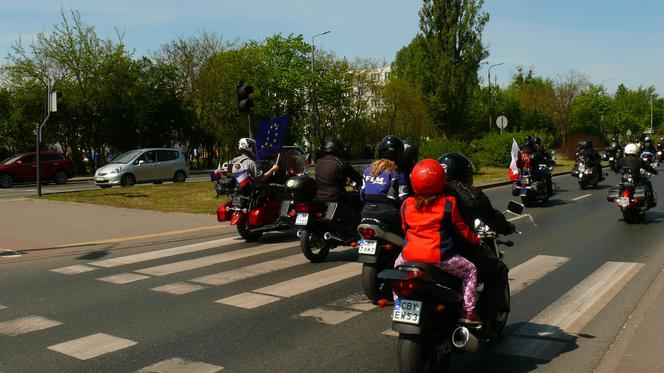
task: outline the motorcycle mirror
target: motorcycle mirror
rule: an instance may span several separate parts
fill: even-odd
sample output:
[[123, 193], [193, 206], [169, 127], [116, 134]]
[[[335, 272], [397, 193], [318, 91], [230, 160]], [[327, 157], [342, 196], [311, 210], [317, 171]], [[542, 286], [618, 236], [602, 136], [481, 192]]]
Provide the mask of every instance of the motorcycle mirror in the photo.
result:
[[507, 211], [515, 215], [521, 215], [526, 207], [524, 205], [515, 201], [510, 201], [507, 207]]
[[480, 227], [482, 223], [480, 219], [475, 219], [474, 222], [474, 226], [475, 228], [479, 228]]

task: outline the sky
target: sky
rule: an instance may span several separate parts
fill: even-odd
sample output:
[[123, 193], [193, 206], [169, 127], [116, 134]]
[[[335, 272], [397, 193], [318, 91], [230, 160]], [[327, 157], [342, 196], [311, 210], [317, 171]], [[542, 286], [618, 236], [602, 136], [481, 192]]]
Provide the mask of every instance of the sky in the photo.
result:
[[[369, 58], [388, 64], [393, 61], [397, 51], [409, 43], [418, 31], [420, 0], [287, 0], [186, 0], [0, 0], [0, 57], [4, 58], [10, 50], [10, 45], [20, 37], [28, 45], [38, 32], [50, 32], [61, 19], [61, 11], [78, 10], [86, 24], [95, 26], [98, 35], [104, 38], [114, 38], [117, 30], [123, 31], [125, 45], [134, 50], [136, 56], [147, 55], [169, 41], [181, 37], [187, 38], [204, 32], [217, 33], [227, 40], [261, 39], [274, 34], [302, 34], [308, 42], [314, 34], [330, 30], [329, 34], [316, 38], [316, 45], [348, 59], [358, 57]], [[604, 84], [611, 93], [622, 83], [631, 88], [655, 86], [661, 95], [664, 88], [664, 48], [660, 47], [664, 39], [664, 2], [660, 0], [486, 0], [483, 10], [490, 14], [490, 20], [482, 34], [490, 55], [478, 74], [486, 81], [487, 64], [505, 63], [490, 70], [501, 86], [507, 85], [517, 66], [534, 69], [537, 75], [554, 78], [572, 69], [586, 75], [591, 82]]]

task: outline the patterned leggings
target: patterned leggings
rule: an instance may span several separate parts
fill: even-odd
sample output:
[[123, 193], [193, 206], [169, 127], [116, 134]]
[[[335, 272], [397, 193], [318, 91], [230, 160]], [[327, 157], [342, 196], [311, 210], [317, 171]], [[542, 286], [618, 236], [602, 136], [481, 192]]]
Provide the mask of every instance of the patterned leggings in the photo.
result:
[[[463, 310], [467, 312], [473, 311], [475, 307], [476, 301], [475, 297], [477, 281], [477, 271], [474, 264], [460, 255], [455, 255], [441, 262], [437, 265], [446, 272], [456, 277], [461, 277], [463, 289]], [[395, 268], [400, 265], [406, 262], [400, 254], [395, 262]]]

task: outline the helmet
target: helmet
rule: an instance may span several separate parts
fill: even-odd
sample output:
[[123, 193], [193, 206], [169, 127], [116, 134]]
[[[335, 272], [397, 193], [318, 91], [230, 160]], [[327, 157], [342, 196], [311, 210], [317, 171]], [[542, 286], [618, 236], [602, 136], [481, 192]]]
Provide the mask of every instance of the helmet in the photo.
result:
[[256, 148], [256, 144], [254, 140], [250, 138], [241, 138], [238, 143], [238, 149], [242, 151], [246, 151], [250, 153], [252, 156], [255, 155]]
[[532, 143], [533, 141], [532, 137], [530, 136], [525, 136], [524, 140], [524, 144]]
[[651, 138], [648, 136], [647, 135], [644, 139], [644, 142], [651, 142]]
[[408, 161], [415, 163], [418, 161], [419, 155], [419, 149], [417, 145], [418, 144], [416, 144], [410, 140], [405, 139], [403, 142], [404, 146], [403, 157]]
[[345, 147], [342, 141], [336, 138], [330, 138], [326, 140], [324, 147], [324, 153], [326, 154], [330, 154], [338, 156], [340, 156], [344, 153], [345, 149]]
[[450, 180], [456, 180], [464, 184], [471, 185], [473, 180], [472, 177], [476, 170], [472, 162], [464, 155], [460, 153], [447, 153], [438, 158], [438, 162], [442, 165], [445, 170], [447, 179]]
[[535, 136], [537, 137], [534, 137], [534, 143], [537, 145], [541, 145], [541, 138], [539, 136]]
[[630, 143], [625, 146], [625, 151], [624, 151], [626, 155], [638, 155], [638, 147], [637, 145], [633, 143]]
[[404, 143], [398, 136], [388, 135], [383, 138], [380, 142], [378, 146], [378, 157], [388, 159], [395, 161], [399, 160], [403, 154], [404, 150]]
[[446, 176], [444, 168], [435, 160], [428, 158], [417, 163], [414, 167], [411, 173], [411, 182], [414, 193], [422, 195], [433, 195], [442, 193], [446, 183]]
[[592, 142], [587, 140], [583, 140], [578, 143], [579, 148], [592, 148]]

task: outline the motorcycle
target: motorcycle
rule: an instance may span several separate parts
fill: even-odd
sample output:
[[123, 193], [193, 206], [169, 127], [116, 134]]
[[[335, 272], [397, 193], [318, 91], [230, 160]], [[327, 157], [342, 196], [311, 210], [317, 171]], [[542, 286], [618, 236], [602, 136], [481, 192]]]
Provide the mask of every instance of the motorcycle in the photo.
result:
[[602, 178], [601, 175], [601, 171], [598, 171], [596, 167], [588, 167], [588, 157], [584, 155], [579, 155], [576, 159], [575, 165], [572, 170], [571, 173], [572, 176], [578, 178], [578, 182], [581, 189], [585, 189], [591, 186], [595, 189]]
[[658, 163], [661, 163], [663, 160], [664, 153], [662, 149], [663, 148], [659, 148], [656, 153], [656, 158]]
[[[451, 354], [457, 352], [475, 352], [480, 345], [496, 339], [500, 336], [506, 324], [510, 310], [510, 292], [507, 277], [508, 267], [502, 262], [503, 254], [499, 249], [499, 245], [513, 246], [513, 241], [499, 241], [497, 234], [479, 220], [475, 220], [475, 230], [489, 253], [497, 261], [504, 272], [504, 280], [494, 305], [483, 301], [485, 284], [478, 282], [476, 311], [485, 320], [484, 324], [472, 326], [462, 325], [458, 323], [461, 310], [463, 294], [460, 279], [445, 272], [436, 265], [416, 262], [407, 262], [397, 268], [382, 271], [378, 277], [391, 281], [396, 297], [392, 314], [392, 330], [399, 333], [397, 348], [397, 360], [401, 372], [446, 371], [451, 359]], [[520, 215], [523, 211], [524, 205], [511, 201], [506, 212]], [[381, 299], [377, 304], [384, 306], [388, 300]]]
[[[528, 168], [524, 168], [520, 170], [518, 180], [512, 185], [512, 192], [513, 196], [520, 196], [523, 204], [526, 206], [530, 206], [537, 202], [540, 203], [549, 199], [550, 193], [546, 180], [534, 180]], [[552, 167], [544, 164], [540, 164], [539, 169], [540, 173], [550, 172]]]
[[642, 152], [641, 157], [642, 160], [647, 162], [653, 166], [653, 167], [657, 167], [658, 163], [658, 160], [652, 152], [646, 151], [644, 152]]
[[[618, 186], [610, 188], [607, 195], [607, 201], [616, 203], [621, 209], [624, 221], [628, 223], [635, 223], [643, 219], [647, 210], [653, 207], [652, 204], [654, 197], [649, 195], [648, 188], [640, 184], [636, 179], [629, 168], [624, 168], [619, 171], [620, 175], [620, 181]], [[651, 174], [642, 170], [641, 177], [650, 178]]]
[[615, 168], [615, 164], [623, 157], [623, 151], [621, 150], [617, 150], [613, 148], [607, 148], [605, 152], [601, 155], [602, 160], [607, 161], [610, 169], [614, 169]]
[[392, 290], [389, 283], [378, 277], [378, 273], [385, 269], [390, 269], [394, 267], [394, 263], [401, 251], [404, 238], [401, 236], [389, 231], [380, 220], [372, 218], [363, 218], [358, 226], [357, 230], [362, 238], [359, 242], [358, 255], [359, 253], [359, 261], [363, 263], [361, 275], [361, 282], [365, 295], [375, 304], [381, 297], [387, 297], [391, 294]]
[[259, 185], [244, 171], [235, 176], [222, 175], [217, 181], [216, 188], [217, 195], [227, 194], [232, 197], [217, 208], [217, 220], [221, 222], [230, 221], [231, 225], [235, 225], [240, 236], [248, 242], [257, 241], [265, 232], [285, 230], [291, 228], [279, 220], [280, 205], [278, 201], [283, 200], [284, 188], [282, 184], [274, 183], [266, 183]]
[[[315, 200], [316, 190], [316, 181], [305, 175], [291, 177], [286, 183], [286, 192], [288, 196], [281, 204], [279, 220], [285, 224], [298, 230], [297, 235], [300, 240], [300, 245], [303, 255], [311, 262], [322, 262], [331, 250], [339, 246], [356, 246], [359, 237], [356, 231], [359, 218], [359, 212], [341, 202], [323, 202]], [[349, 192], [359, 200], [359, 192]]]

